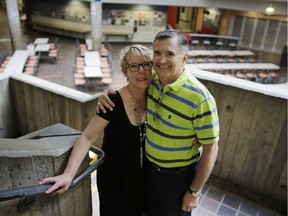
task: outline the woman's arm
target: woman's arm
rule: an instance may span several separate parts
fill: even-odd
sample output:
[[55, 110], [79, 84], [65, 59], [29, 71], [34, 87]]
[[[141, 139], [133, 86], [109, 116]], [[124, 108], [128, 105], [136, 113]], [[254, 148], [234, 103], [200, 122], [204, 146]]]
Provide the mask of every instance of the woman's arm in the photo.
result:
[[92, 144], [95, 143], [99, 136], [103, 131], [106, 126], [108, 125], [108, 121], [96, 115], [91, 120], [87, 127], [83, 132], [80, 137], [76, 142], [70, 155], [69, 160], [63, 174], [53, 177], [46, 178], [39, 183], [42, 184], [53, 183], [53, 186], [49, 188], [46, 192], [48, 194], [52, 193], [57, 194], [62, 194], [67, 191], [81, 164], [89, 150]]

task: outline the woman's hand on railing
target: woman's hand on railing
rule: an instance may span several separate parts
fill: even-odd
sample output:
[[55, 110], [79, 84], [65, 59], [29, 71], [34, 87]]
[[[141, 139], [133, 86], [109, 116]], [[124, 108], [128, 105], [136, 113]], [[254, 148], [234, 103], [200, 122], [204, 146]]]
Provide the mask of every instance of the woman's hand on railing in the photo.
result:
[[53, 184], [53, 186], [48, 189], [45, 193], [48, 194], [55, 195], [59, 195], [65, 193], [69, 188], [73, 179], [69, 175], [65, 174], [64, 174], [52, 177], [50, 177], [46, 178], [41, 181], [40, 184]]
[[99, 156], [98, 159], [72, 180], [67, 173], [57, 176], [46, 178], [40, 182], [40, 185], [36, 185], [27, 187], [20, 188], [16, 188], [5, 190], [0, 190], [0, 202], [18, 198], [26, 197], [30, 197], [45, 193], [48, 194], [62, 194], [67, 191], [69, 187], [73, 188], [81, 182], [85, 177], [90, 176], [91, 173], [96, 170], [99, 165], [104, 161], [105, 153], [100, 149], [95, 146], [91, 146], [90, 150]]

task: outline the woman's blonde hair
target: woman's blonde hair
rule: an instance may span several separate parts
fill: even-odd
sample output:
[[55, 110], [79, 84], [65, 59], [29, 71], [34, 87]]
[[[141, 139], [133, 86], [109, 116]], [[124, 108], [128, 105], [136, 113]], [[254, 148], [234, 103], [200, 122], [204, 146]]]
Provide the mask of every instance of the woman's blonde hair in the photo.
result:
[[131, 54], [135, 54], [138, 56], [142, 56], [146, 58], [147, 58], [148, 61], [152, 61], [152, 50], [143, 45], [135, 44], [136, 45], [127, 46], [123, 48], [120, 52], [120, 61], [121, 71], [125, 74], [128, 63], [128, 59]]

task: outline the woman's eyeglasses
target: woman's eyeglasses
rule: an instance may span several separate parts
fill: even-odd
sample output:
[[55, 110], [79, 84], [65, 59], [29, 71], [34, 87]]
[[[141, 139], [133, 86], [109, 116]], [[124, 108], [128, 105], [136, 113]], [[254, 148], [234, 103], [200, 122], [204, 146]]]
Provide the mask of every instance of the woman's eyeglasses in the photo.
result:
[[151, 63], [153, 62], [144, 62], [146, 63], [138, 64], [131, 64], [127, 65], [127, 68], [132, 72], [137, 72], [139, 70], [140, 66], [145, 70], [149, 70], [152, 69], [153, 64]]

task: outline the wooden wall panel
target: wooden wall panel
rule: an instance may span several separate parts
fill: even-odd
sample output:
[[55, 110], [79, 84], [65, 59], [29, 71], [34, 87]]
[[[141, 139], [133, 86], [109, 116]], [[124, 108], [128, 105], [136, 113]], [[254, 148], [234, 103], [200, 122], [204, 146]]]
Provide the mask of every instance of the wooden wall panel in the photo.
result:
[[204, 83], [215, 98], [217, 103], [220, 122], [220, 132], [219, 151], [217, 159], [212, 175], [218, 179], [225, 181], [227, 185], [231, 185], [254, 192], [273, 199], [274, 202], [279, 201], [282, 205], [286, 200], [287, 196], [286, 192], [287, 186], [287, 172], [286, 168], [287, 164], [287, 100], [237, 88], [204, 80], [200, 81]]
[[57, 123], [62, 123], [66, 125], [76, 129], [80, 131], [84, 130], [88, 124], [92, 116], [95, 115], [96, 106], [97, 98], [82, 104], [81, 102], [47, 91], [16, 80], [11, 79], [11, 86], [13, 94], [14, 102], [16, 109], [17, 120], [19, 128], [22, 134], [26, 134]]

